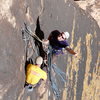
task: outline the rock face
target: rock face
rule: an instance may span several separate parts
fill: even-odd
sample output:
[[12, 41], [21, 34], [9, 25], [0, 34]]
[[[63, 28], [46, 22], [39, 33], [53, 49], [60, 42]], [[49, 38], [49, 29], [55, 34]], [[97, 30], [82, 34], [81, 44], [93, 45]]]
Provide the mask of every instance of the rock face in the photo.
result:
[[84, 11], [85, 9], [85, 12], [89, 13], [97, 22], [100, 28], [100, 0], [79, 0], [75, 2], [79, 5], [80, 9], [81, 7]]
[[69, 43], [72, 48], [78, 53], [77, 57], [71, 55], [67, 53], [66, 55], [59, 56], [57, 59], [57, 64], [59, 68], [65, 72], [68, 77], [68, 82], [64, 84], [66, 85], [67, 83], [67, 89], [65, 88], [62, 89], [62, 94], [60, 98], [60, 100], [99, 100], [100, 96], [100, 88], [99, 84], [100, 80], [100, 46], [99, 48], [100, 43], [99, 38], [100, 40], [100, 34], [99, 36], [100, 31], [99, 27], [96, 21], [76, 4], [71, 0], [1, 0], [0, 3], [0, 58], [0, 100], [34, 100], [32, 99], [39, 100], [55, 100], [54, 97], [49, 89], [50, 88], [45, 87], [45, 84], [43, 84], [38, 88], [35, 89], [32, 93], [28, 93], [24, 90], [25, 72], [24, 67], [26, 58], [25, 57], [25, 45], [22, 39], [22, 34], [21, 30], [24, 26], [24, 22], [28, 24], [34, 32], [36, 28], [36, 22], [39, 15], [40, 21], [40, 25], [41, 29], [44, 33], [45, 39], [46, 39], [51, 31], [57, 29], [60, 31], [68, 31], [70, 34]]

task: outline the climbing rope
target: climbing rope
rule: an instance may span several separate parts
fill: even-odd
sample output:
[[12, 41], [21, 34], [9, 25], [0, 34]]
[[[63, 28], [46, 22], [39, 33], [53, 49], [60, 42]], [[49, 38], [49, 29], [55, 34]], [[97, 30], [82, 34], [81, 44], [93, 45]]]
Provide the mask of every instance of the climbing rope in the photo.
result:
[[[28, 45], [30, 41], [32, 48], [36, 55], [37, 57], [39, 54], [39, 49], [36, 47], [34, 41], [35, 43], [34, 38], [41, 42], [42, 42], [36, 35], [36, 34], [32, 32], [29, 26], [28, 27], [26, 23], [24, 23], [24, 27], [25, 26], [22, 30], [22, 38], [25, 42], [25, 47], [27, 57], [26, 55], [27, 60], [28, 58], [28, 57], [27, 53], [29, 48]], [[32, 33], [33, 33], [33, 34], [32, 35]]]
[[56, 73], [55, 74], [59, 76], [59, 79], [61, 79], [61, 81], [65, 83], [67, 81], [66, 74], [60, 70], [57, 66], [58, 65], [52, 64], [52, 49], [50, 45], [48, 48], [48, 54], [47, 58], [48, 66], [48, 76], [51, 83], [51, 87], [55, 96], [56, 99], [59, 100], [61, 95], [60, 96], [61, 92], [61, 91], [57, 83], [56, 77], [55, 76], [52, 72], [52, 71]]
[[25, 48], [26, 58], [26, 62], [28, 59], [27, 60], [28, 57], [28, 46], [30, 38], [30, 36], [24, 33], [26, 32], [22, 29], [22, 38], [25, 44]]
[[31, 30], [26, 24], [27, 23], [24, 23], [25, 27], [25, 31], [30, 35], [36, 39], [40, 42], [43, 43], [41, 39], [40, 41], [40, 38], [33, 32]]

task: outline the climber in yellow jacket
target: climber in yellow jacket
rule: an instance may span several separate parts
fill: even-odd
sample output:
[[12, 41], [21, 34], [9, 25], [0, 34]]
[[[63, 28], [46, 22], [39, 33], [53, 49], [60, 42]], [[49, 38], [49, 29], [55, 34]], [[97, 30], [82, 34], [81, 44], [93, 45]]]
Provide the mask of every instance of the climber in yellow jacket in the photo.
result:
[[38, 84], [41, 79], [46, 80], [47, 78], [47, 73], [43, 70], [40, 68], [42, 63], [43, 63], [43, 58], [39, 56], [35, 59], [35, 63], [37, 63], [35, 65], [31, 64], [28, 64], [27, 68], [26, 69], [26, 86], [27, 86], [29, 91], [32, 91], [33, 90], [33, 86], [34, 87]]

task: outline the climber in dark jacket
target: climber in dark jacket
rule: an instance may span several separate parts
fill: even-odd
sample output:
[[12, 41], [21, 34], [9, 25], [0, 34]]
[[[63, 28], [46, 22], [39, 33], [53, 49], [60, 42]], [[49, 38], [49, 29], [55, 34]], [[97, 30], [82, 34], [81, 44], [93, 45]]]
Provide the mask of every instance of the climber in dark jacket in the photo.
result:
[[69, 37], [70, 36], [68, 32], [60, 32], [57, 30], [55, 30], [51, 32], [48, 38], [49, 39], [42, 42], [47, 45], [48, 45], [49, 43], [52, 48], [52, 54], [55, 55], [63, 54], [63, 49], [67, 50], [70, 54], [76, 55], [76, 51], [75, 53], [70, 47], [67, 41], [67, 40]]

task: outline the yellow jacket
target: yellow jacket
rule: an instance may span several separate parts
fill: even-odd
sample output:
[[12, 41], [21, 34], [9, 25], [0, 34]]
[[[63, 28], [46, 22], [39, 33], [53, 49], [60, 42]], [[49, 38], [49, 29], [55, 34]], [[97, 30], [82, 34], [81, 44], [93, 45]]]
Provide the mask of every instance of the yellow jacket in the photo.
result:
[[41, 68], [36, 65], [28, 64], [27, 68], [26, 71], [27, 69], [26, 74], [26, 82], [30, 84], [34, 85], [38, 83], [40, 79], [42, 79], [46, 80], [47, 78], [47, 73], [41, 69]]

